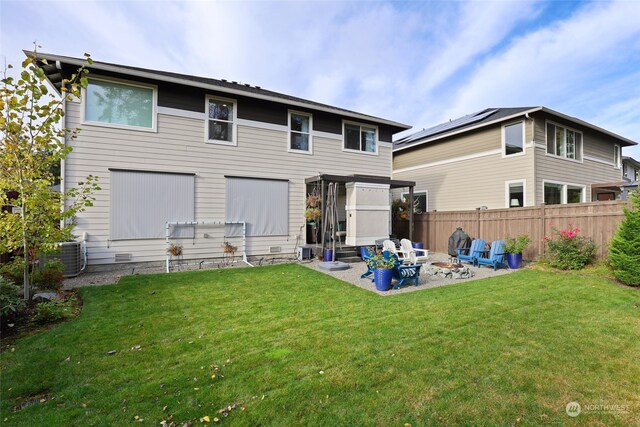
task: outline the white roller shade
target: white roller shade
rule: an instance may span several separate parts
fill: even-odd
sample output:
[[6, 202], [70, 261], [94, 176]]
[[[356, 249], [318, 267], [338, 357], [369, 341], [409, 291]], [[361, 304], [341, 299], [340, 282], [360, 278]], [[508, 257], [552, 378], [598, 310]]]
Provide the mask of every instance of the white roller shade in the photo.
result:
[[[226, 177], [226, 221], [245, 221], [247, 225], [247, 236], [265, 236], [288, 235], [288, 206], [289, 202], [288, 191], [289, 181], [248, 178]], [[227, 235], [241, 235], [235, 227], [228, 227]]]
[[[164, 238], [166, 222], [175, 221], [194, 221], [195, 214], [194, 189], [195, 176], [190, 174], [161, 173], [140, 171], [111, 170], [110, 211], [110, 235], [112, 240], [129, 239]], [[193, 233], [192, 229], [181, 228], [176, 231], [181, 235], [173, 237], [191, 237]]]

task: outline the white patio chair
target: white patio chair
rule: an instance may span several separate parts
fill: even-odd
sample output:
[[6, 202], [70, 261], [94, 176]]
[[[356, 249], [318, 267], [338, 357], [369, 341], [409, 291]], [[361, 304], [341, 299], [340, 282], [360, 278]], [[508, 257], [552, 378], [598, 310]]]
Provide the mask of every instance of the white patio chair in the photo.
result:
[[404, 264], [406, 263], [410, 263], [409, 254], [410, 253], [405, 253], [402, 249], [398, 250], [396, 247], [395, 243], [388, 239], [383, 241], [383, 251], [388, 251], [395, 254], [398, 258], [400, 262]]
[[429, 250], [413, 248], [411, 240], [406, 239], [402, 239], [400, 243], [402, 252], [408, 254], [408, 258], [412, 264], [418, 263], [423, 264], [427, 262], [429, 254]]

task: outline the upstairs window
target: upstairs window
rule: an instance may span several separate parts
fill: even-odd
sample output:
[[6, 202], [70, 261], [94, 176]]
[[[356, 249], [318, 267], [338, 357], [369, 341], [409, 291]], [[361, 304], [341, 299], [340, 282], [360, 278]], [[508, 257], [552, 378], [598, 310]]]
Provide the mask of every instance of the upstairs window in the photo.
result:
[[236, 138], [235, 134], [236, 110], [234, 100], [211, 97], [207, 99], [207, 141], [230, 144], [235, 145]]
[[524, 151], [524, 122], [517, 122], [519, 123], [508, 124], [503, 127], [503, 137], [504, 155], [511, 155], [525, 152]]
[[129, 127], [150, 130], [155, 130], [155, 116], [156, 92], [155, 87], [95, 79], [90, 79], [85, 92], [84, 113], [84, 121], [120, 127]]
[[619, 169], [621, 168], [621, 149], [619, 145], [614, 145], [614, 166]]
[[568, 159], [577, 160], [582, 160], [581, 154], [582, 152], [582, 133], [553, 123], [547, 123], [547, 154], [549, 154]]
[[309, 153], [312, 151], [311, 136], [310, 131], [312, 127], [312, 117], [310, 114], [294, 112], [289, 112], [289, 151], [297, 151]]
[[377, 128], [372, 126], [362, 125], [351, 123], [344, 123], [344, 149], [369, 153], [377, 153]]

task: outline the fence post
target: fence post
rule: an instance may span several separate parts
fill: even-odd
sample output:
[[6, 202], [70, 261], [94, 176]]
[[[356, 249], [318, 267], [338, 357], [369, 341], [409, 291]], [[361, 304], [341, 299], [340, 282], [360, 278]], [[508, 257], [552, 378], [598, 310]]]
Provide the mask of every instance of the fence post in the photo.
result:
[[544, 238], [546, 235], [546, 229], [545, 208], [545, 204], [544, 202], [540, 204], [540, 212], [541, 224], [542, 238], [539, 239], [539, 241], [542, 241], [541, 245], [542, 247], [540, 253], [542, 255], [544, 255], [546, 248], [546, 246], [544, 242]]
[[476, 238], [481, 238], [480, 221], [480, 208], [476, 208]]

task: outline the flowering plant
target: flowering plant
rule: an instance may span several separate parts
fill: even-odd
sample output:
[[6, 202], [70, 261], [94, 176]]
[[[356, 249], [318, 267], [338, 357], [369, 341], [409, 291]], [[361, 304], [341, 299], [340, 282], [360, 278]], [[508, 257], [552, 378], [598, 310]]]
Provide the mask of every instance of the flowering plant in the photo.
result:
[[393, 256], [393, 254], [389, 254], [389, 258], [385, 258], [385, 257], [382, 251], [378, 250], [373, 254], [371, 249], [368, 250], [370, 257], [366, 261], [368, 266], [372, 269], [392, 269], [396, 266], [397, 262], [397, 257]]
[[569, 224], [568, 228], [560, 230], [553, 227], [552, 237], [545, 236], [543, 240], [547, 243], [548, 251], [548, 261], [551, 266], [557, 268], [564, 270], [579, 270], [594, 260], [596, 250], [596, 246], [591, 238], [578, 235], [582, 230]]

